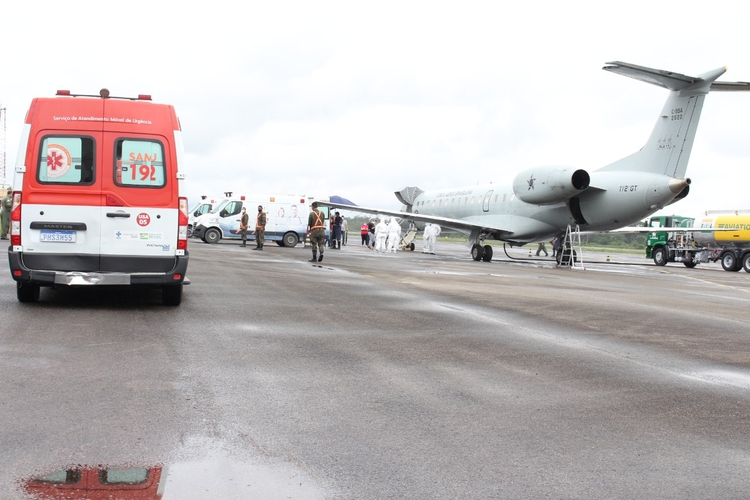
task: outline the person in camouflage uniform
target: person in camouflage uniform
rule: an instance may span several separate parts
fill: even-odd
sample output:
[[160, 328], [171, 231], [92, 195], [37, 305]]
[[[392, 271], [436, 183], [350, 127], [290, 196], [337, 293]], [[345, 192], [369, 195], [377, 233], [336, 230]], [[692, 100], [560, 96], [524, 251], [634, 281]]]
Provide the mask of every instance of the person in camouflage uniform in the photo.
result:
[[[312, 248], [312, 258], [309, 262], [320, 262], [323, 260], [323, 256], [325, 245], [325, 230], [324, 215], [319, 211], [317, 202], [312, 202], [312, 210], [308, 217], [308, 225], [307, 229], [310, 236], [310, 241]], [[319, 256], [317, 255], [319, 249]]]
[[242, 247], [246, 247], [247, 237], [247, 233], [249, 225], [249, 216], [246, 211], [246, 207], [242, 207], [242, 214], [240, 222], [240, 227], [239, 231], [241, 234], [242, 242], [240, 246]]
[[10, 220], [10, 214], [12, 206], [12, 190], [8, 189], [4, 194], [1, 204], [0, 211], [0, 239], [8, 239], [9, 226]]
[[258, 214], [256, 218], [256, 226], [255, 230], [256, 240], [256, 248], [253, 250], [262, 250], [264, 242], [264, 235], [267, 218], [267, 216], [263, 209], [262, 205], [258, 205]]

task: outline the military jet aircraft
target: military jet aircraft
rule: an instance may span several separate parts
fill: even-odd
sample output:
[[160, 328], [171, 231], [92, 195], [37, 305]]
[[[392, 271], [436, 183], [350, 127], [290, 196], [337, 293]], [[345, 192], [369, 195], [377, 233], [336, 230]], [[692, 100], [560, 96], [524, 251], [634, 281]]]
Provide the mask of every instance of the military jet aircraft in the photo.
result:
[[322, 205], [352, 209], [359, 212], [392, 216], [423, 223], [433, 223], [468, 234], [472, 258], [477, 261], [492, 261], [492, 245], [484, 245], [485, 240], [497, 240], [520, 246], [532, 242], [545, 241], [568, 232], [570, 227], [599, 232], [624, 228], [687, 196], [691, 181], [685, 174], [705, 98], [710, 91], [750, 91], [750, 82], [716, 82], [725, 71], [725, 67], [710, 71], [696, 77], [619, 62], [609, 62], [602, 69], [662, 87], [670, 91], [646, 144], [638, 151], [592, 172], [568, 166], [544, 166], [527, 169], [517, 174], [511, 185], [487, 184], [438, 190], [424, 191], [416, 187], [406, 187], [394, 193], [404, 205], [401, 211], [387, 210], [320, 201]]

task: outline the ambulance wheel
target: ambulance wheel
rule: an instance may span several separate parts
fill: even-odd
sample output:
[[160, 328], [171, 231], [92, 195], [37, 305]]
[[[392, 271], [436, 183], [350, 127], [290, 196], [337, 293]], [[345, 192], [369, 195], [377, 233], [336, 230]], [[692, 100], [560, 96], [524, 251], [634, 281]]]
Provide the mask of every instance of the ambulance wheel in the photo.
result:
[[179, 306], [181, 302], [182, 296], [183, 284], [178, 285], [166, 286], [162, 288], [162, 303], [167, 306]]
[[745, 254], [742, 260], [744, 270], [749, 273], [750, 273], [750, 252], [746, 254]]
[[415, 249], [415, 245], [413, 242], [409, 244], [409, 249], [412, 251], [416, 250]]
[[731, 252], [725, 252], [721, 257], [721, 263], [722, 267], [725, 271], [729, 271], [731, 272], [740, 270], [736, 256]]
[[471, 253], [473, 260], [478, 261], [482, 259], [483, 254], [483, 250], [482, 246], [478, 244], [474, 244], [471, 249]]
[[296, 233], [292, 232], [289, 232], [283, 235], [283, 246], [291, 248], [295, 247], [298, 243], [299, 241], [299, 237]]
[[493, 250], [492, 246], [488, 245], [483, 246], [483, 251], [482, 260], [485, 262], [491, 262], [493, 255]]
[[25, 302], [29, 303], [38, 301], [40, 294], [40, 287], [38, 284], [30, 283], [25, 283], [17, 282], [17, 298], [19, 302]]
[[666, 250], [662, 247], [658, 247], [653, 252], [653, 258], [655, 265], [660, 266], [665, 266], [667, 263], [667, 257]]
[[221, 238], [221, 233], [215, 228], [210, 228], [205, 232], [204, 241], [210, 244], [215, 244], [219, 242]]

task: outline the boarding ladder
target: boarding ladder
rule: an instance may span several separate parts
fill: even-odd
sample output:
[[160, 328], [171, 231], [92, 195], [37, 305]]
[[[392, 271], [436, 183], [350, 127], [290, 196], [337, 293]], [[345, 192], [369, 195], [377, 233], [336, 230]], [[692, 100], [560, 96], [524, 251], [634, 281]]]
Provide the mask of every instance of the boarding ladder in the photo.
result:
[[568, 224], [565, 235], [560, 248], [561, 254], [559, 261], [558, 267], [567, 267], [573, 269], [585, 270], [583, 263], [583, 256], [580, 232], [579, 226], [576, 224], [574, 229]]

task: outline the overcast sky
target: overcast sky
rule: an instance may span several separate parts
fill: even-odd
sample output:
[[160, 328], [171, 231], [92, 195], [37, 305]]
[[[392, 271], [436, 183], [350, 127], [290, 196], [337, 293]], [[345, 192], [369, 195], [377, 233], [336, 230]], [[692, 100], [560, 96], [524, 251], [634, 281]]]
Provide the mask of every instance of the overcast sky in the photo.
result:
[[[667, 96], [666, 90], [601, 70], [605, 62], [616, 60], [693, 75], [726, 65], [729, 71], [719, 80], [750, 81], [750, 58], [744, 2], [557, 2], [437, 2], [214, 1], [208, 2], [88, 2], [71, 0], [53, 2], [15, 1], [2, 7], [0, 105], [7, 110], [7, 177], [15, 164], [21, 126], [31, 98], [54, 95], [57, 89], [96, 94], [104, 86], [114, 95], [151, 94], [155, 102], [174, 104], [181, 119], [187, 155], [188, 196], [217, 195], [225, 191], [344, 196], [361, 205], [399, 208], [393, 192], [406, 185], [430, 189], [473, 185], [480, 182], [508, 183], [519, 170], [539, 165], [570, 165], [592, 171], [639, 149], [645, 142]], [[713, 93], [707, 97], [687, 174], [693, 179], [690, 195], [666, 212], [691, 215], [705, 209], [750, 209], [746, 186], [750, 177], [750, 93]]]

